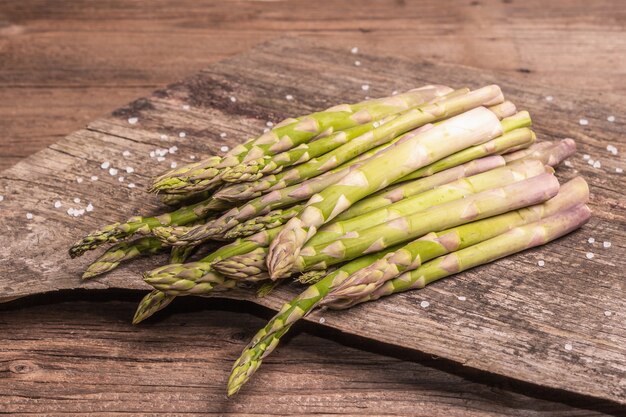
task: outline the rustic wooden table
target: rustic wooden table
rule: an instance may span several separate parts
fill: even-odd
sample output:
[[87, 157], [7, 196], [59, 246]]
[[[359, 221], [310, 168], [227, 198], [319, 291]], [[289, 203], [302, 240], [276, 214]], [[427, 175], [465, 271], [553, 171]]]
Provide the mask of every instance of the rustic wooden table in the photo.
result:
[[[4, 2], [0, 8], [0, 170], [86, 124], [90, 120], [137, 97], [265, 40], [285, 34], [332, 39], [347, 49], [357, 45], [361, 50], [472, 65], [502, 74], [519, 73], [534, 82], [601, 94], [611, 101], [623, 96], [626, 8], [622, 2], [502, 2], [471, 1], [443, 3], [439, 1], [332, 2], [282, 2], [246, 1], [218, 2], [73, 2], [62, 7], [40, 2]], [[621, 412], [615, 404], [552, 392], [412, 354], [303, 325], [300, 333], [268, 360], [254, 385], [240, 400], [227, 400], [220, 394], [230, 363], [242, 346], [269, 313], [265, 309], [243, 314], [235, 305], [196, 301], [174, 308], [152, 324], [149, 332], [129, 328], [127, 320], [133, 309], [137, 294], [109, 293], [101, 294], [69, 294], [31, 299], [2, 307], [2, 347], [0, 351], [0, 411], [18, 414], [43, 414], [202, 413], [282, 414], [329, 413], [364, 415], [591, 415]], [[201, 331], [212, 337], [196, 338]]]

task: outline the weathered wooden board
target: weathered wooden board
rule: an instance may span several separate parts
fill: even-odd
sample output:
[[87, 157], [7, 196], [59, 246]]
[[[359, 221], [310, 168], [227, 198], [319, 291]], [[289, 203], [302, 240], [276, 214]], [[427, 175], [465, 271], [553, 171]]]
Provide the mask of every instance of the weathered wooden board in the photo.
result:
[[[626, 179], [614, 169], [626, 166], [623, 156], [613, 156], [605, 150], [607, 143], [623, 148], [623, 102], [610, 107], [598, 97], [582, 96], [575, 89], [555, 91], [526, 83], [524, 77], [499, 79], [471, 68], [361, 55], [362, 67], [356, 68], [348, 51], [315, 45], [294, 38], [261, 45], [252, 51], [213, 66], [195, 76], [119, 110], [0, 174], [2, 236], [0, 290], [4, 301], [27, 295], [79, 286], [80, 272], [95, 254], [71, 262], [64, 251], [77, 237], [100, 225], [137, 212], [148, 213], [157, 209], [156, 200], [140, 191], [150, 176], [166, 168], [172, 161], [187, 162], [193, 154], [220, 153], [220, 146], [231, 145], [259, 133], [267, 120], [277, 121], [288, 115], [303, 113], [342, 101], [352, 101], [430, 82], [473, 86], [496, 82], [519, 107], [531, 109], [537, 132], [545, 138], [575, 137], [580, 145], [580, 154], [572, 160], [573, 168], [560, 168], [559, 175], [564, 179], [580, 173], [591, 183], [594, 219], [581, 230], [550, 245], [441, 282], [418, 292], [407, 293], [340, 313], [319, 312], [308, 319], [326, 318], [325, 325], [350, 333], [447, 358], [475, 368], [542, 385], [626, 404], [626, 342], [624, 289], [626, 202], [623, 195]], [[136, 274], [156, 264], [154, 259], [138, 262], [97, 281], [82, 285], [87, 288], [146, 288]], [[231, 293], [275, 309], [297, 289], [285, 288], [261, 300], [243, 292]], [[160, 164], [149, 156], [149, 151], [175, 145], [180, 149]], [[79, 219], [66, 215], [67, 207], [83, 207], [90, 201], [96, 210]], [[107, 160], [122, 173], [112, 177], [99, 166]], [[582, 158], [583, 153], [602, 163], [602, 168], [593, 168]], [[428, 310], [418, 307], [422, 299], [431, 302]], [[128, 165], [136, 169], [131, 175], [121, 171]], [[615, 123], [605, 120], [612, 113], [619, 117]], [[589, 120], [589, 126], [578, 125], [580, 117]], [[603, 249], [601, 241], [611, 241], [612, 247]], [[56, 200], [62, 201], [63, 208], [53, 207]], [[592, 260], [585, 257], [587, 251], [596, 254]], [[589, 236], [597, 239], [595, 244], [586, 243]], [[139, 118], [136, 124], [129, 123], [130, 116]], [[539, 259], [545, 260], [545, 267], [536, 266]], [[546, 94], [556, 98], [546, 102]], [[130, 181], [138, 188], [126, 187]]]
[[[585, 417], [616, 414], [620, 406], [587, 399], [569, 400], [552, 392], [488, 378], [489, 385], [479, 371], [456, 367], [425, 355], [394, 357], [355, 348], [351, 338], [339, 337], [343, 344], [294, 330], [294, 337], [288, 337], [280, 349], [268, 358], [254, 383], [230, 400], [224, 394], [232, 359], [265, 320], [251, 315], [222, 309], [226, 300], [214, 310], [199, 299], [171, 308], [176, 313], [142, 326], [130, 327], [126, 318], [135, 308], [134, 302], [110, 300], [97, 294], [87, 302], [76, 301], [77, 295], [55, 297], [54, 306], [29, 302], [29, 308], [0, 306], [3, 335], [0, 351], [0, 410], [11, 415], [51, 416], [140, 414], [145, 415], [252, 415], [307, 416], [311, 415], [464, 417], [471, 416], [542, 416]], [[24, 322], [35, 322], [37, 326], [24, 326]]]

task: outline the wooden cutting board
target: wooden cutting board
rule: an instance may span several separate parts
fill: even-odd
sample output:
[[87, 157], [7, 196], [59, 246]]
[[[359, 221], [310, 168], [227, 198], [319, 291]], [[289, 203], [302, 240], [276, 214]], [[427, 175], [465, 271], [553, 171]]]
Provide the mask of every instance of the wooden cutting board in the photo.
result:
[[[163, 209], [154, 197], [144, 192], [150, 177], [168, 168], [174, 162], [182, 164], [205, 155], [223, 153], [222, 149], [261, 133], [267, 123], [344, 102], [357, 101], [429, 83], [476, 87], [491, 83], [499, 83], [508, 99], [532, 113], [536, 132], [543, 139], [575, 138], [580, 151], [571, 161], [571, 167], [560, 167], [557, 174], [563, 181], [580, 174], [591, 184], [593, 219], [580, 230], [553, 243], [438, 282], [422, 290], [398, 295], [341, 312], [319, 311], [307, 318], [344, 332], [445, 358], [471, 367], [539, 385], [626, 404], [626, 295], [623, 277], [626, 270], [626, 175], [615, 170], [626, 168], [626, 159], [605, 150], [609, 143], [626, 152], [624, 133], [625, 102], [608, 104], [599, 97], [582, 97], [575, 89], [558, 91], [525, 82], [524, 75], [504, 79], [472, 68], [359, 54], [295, 38], [287, 38], [258, 46], [254, 50], [216, 64], [195, 75], [126, 106], [76, 132], [0, 174], [0, 238], [0, 302], [30, 295], [74, 288], [104, 289], [108, 288], [149, 289], [140, 279], [140, 272], [167, 261], [164, 256], [136, 261], [102, 278], [82, 284], [79, 274], [97, 256], [96, 252], [71, 261], [66, 250], [78, 238], [97, 227], [138, 213], [151, 214]], [[280, 288], [267, 297], [258, 300], [252, 291], [237, 291], [219, 296], [245, 299], [275, 309], [302, 289], [291, 284]], [[179, 149], [159, 162], [149, 152], [175, 146]], [[94, 209], [79, 218], [68, 215], [68, 208], [85, 208], [90, 202]], [[100, 166], [107, 161], [120, 172], [113, 176]], [[602, 166], [593, 168], [582, 156], [586, 154]], [[423, 309], [420, 301], [431, 303]]]

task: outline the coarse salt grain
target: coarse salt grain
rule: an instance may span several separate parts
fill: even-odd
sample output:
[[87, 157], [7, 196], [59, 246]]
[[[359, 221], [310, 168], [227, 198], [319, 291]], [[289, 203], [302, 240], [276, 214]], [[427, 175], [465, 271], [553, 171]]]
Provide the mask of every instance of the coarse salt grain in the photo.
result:
[[227, 135], [227, 133], [223, 132], [221, 132], [220, 135], [221, 138], [225, 138]]
[[74, 203], [79, 204], [81, 201], [81, 199], [77, 197], [73, 199]]
[[128, 118], [128, 123], [131, 124], [136, 124], [138, 122], [138, 118], [136, 117], [132, 117]]
[[590, 159], [587, 161], [588, 165], [592, 165], [596, 162], [592, 159]]
[[588, 120], [583, 118], [579, 119], [579, 124], [583, 126], [585, 126], [589, 124]]
[[266, 122], [266, 126], [271, 127], [275, 124], [272, 123], [274, 122], [268, 121]]
[[606, 248], [610, 248], [612, 244], [611, 243], [610, 241], [604, 241], [603, 243], [603, 247]]
[[85, 209], [85, 211], [90, 212], [92, 212], [94, 209], [94, 205], [93, 207], [92, 203], [89, 203]]
[[157, 154], [153, 151], [149, 151], [151, 152], [149, 154], [151, 158], [154, 158], [156, 155]]
[[160, 137], [161, 140], [165, 140], [168, 139], [168, 136], [164, 134], [161, 134]]
[[170, 167], [173, 169], [177, 167], [177, 163], [175, 162], [171, 162]]
[[112, 177], [113, 176], [117, 175], [119, 171], [117, 171], [119, 170], [115, 168], [111, 168], [109, 169], [109, 173]]
[[220, 151], [225, 152], [226, 152], [230, 149], [229, 148], [228, 146], [222, 146], [221, 148], [220, 146]]
[[231, 97], [229, 98], [232, 103], [233, 101], [233, 103], [237, 101], [237, 98], [233, 96], [229, 96]]
[[68, 215], [73, 216], [74, 214], [74, 208], [68, 208], [68, 210], [66, 211]]
[[540, 260], [537, 262], [538, 266], [543, 267], [545, 265], [545, 261], [544, 260]]
[[125, 177], [122, 176], [118, 177], [118, 181], [121, 182], [125, 181], [124, 180], [124, 178]]
[[189, 110], [190, 108], [191, 107], [187, 104], [183, 104], [185, 105], [182, 105], [182, 109], [185, 110]]
[[586, 253], [586, 258], [589, 259], [593, 259], [595, 255], [593, 254], [595, 253], [589, 252]]
[[595, 239], [593, 237], [589, 237], [591, 238], [588, 238], [588, 243], [592, 244], [595, 243]]
[[359, 50], [358, 47], [354, 47], [352, 48], [351, 48], [350, 52], [353, 54], [357, 54]]
[[196, 158], [196, 156], [195, 155], [191, 155], [188, 157], [192, 160], [195, 160]]
[[62, 202], [58, 200], [54, 202], [54, 207], [56, 208], [58, 208], [62, 207]]
[[553, 101], [554, 97], [550, 95], [549, 95], [545, 97], [545, 100], [550, 102]]
[[108, 169], [110, 166], [110, 162], [108, 161], [106, 161], [102, 163], [101, 166], [102, 169]]
[[91, 181], [96, 181], [100, 178], [99, 177], [94, 175], [90, 177]]
[[600, 161], [594, 161], [593, 166], [595, 168], [601, 168], [601, 166], [602, 166]]
[[180, 138], [185, 138], [186, 136], [186, 132], [180, 132], [179, 135]]
[[368, 91], [370, 88], [370, 86], [366, 84], [365, 84], [361, 86], [361, 89], [364, 91]]
[[570, 351], [574, 348], [573, 347], [572, 344], [568, 343], [567, 342], [564, 346], [565, 350]]
[[373, 126], [374, 128], [378, 128], [380, 125], [381, 124], [377, 121], [375, 121], [374, 123], [373, 121]]
[[164, 158], [166, 157], [160, 156], [156, 158], [158, 162], [162, 162], [166, 159]]
[[362, 63], [358, 60], [357, 59], [354, 63], [355, 66], [360, 66], [361, 64]]
[[583, 157], [584, 160], [588, 160], [590, 159], [590, 155], [586, 154], [584, 154]]
[[604, 311], [604, 315], [607, 317], [608, 317], [612, 315], [612, 312], [608, 310], [606, 311]]
[[398, 92], [399, 91], [395, 90], [390, 94], [393, 96], [398, 94]]
[[130, 151], [126, 150], [122, 152], [122, 155], [125, 157], [129, 157], [131, 155]]
[[4, 200], [4, 196], [2, 195], [0, 195], [0, 201], [3, 201]]
[[170, 147], [168, 151], [169, 151], [170, 154], [173, 154], [177, 152], [178, 151], [178, 147], [177, 146], [174, 146]]
[[323, 324], [326, 321], [324, 317], [322, 317], [319, 319], [319, 323]]
[[607, 121], [612, 122], [616, 121], [615, 120], [615, 116], [611, 115], [607, 117]]
[[34, 218], [32, 217], [34, 217], [32, 213], [27, 213], [26, 216], [26, 218], [30, 220]]
[[128, 183], [128, 188], [135, 188], [136, 185], [133, 183]]
[[464, 296], [459, 296], [457, 297], [459, 301], [466, 301], [466, 297]]
[[294, 97], [292, 96], [294, 95], [288, 94], [285, 96], [286, 100], [292, 101]]
[[264, 128], [263, 131], [263, 133], [266, 133], [270, 131], [270, 129], [268, 128]]
[[81, 177], [77, 177], [76, 180], [78, 184], [79, 182], [79, 184], [83, 182], [83, 178]]
[[430, 306], [430, 303], [427, 301], [422, 301], [420, 304], [420, 305], [422, 308], [426, 308]]
[[128, 165], [125, 169], [125, 171], [129, 174], [130, 174], [134, 172], [134, 168], [133, 168], [129, 166]]
[[565, 162], [564, 160], [564, 165], [571, 168], [572, 166], [573, 168], [573, 164], [568, 160], [566, 160]]
[[615, 172], [618, 173], [623, 173], [623, 169], [619, 167], [617, 167], [616, 169], [615, 167]]

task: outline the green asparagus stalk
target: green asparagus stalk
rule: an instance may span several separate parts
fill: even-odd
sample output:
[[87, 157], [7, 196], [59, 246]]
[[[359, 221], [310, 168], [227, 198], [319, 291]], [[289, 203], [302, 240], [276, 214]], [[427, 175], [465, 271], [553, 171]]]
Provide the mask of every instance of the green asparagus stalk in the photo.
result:
[[[400, 251], [410, 249], [408, 256], [412, 258], [418, 266], [420, 262], [424, 262], [439, 256], [470, 246], [499, 235], [519, 226], [525, 225], [567, 210], [586, 202], [589, 194], [588, 188], [583, 178], [576, 178], [562, 186], [557, 196], [541, 204], [517, 210], [434, 234], [430, 234], [402, 248], [390, 249], [387, 253], [377, 252], [355, 259], [311, 286], [293, 300], [283, 306], [264, 328], [255, 335], [233, 367], [228, 386], [228, 395], [234, 395], [260, 366], [261, 362], [277, 345], [280, 339], [296, 321], [306, 316], [329, 297], [336, 288], [341, 288], [343, 282], [356, 273], [381, 259], [393, 259], [407, 265], [410, 260], [402, 260]], [[388, 282], [397, 284], [398, 277]], [[415, 249], [421, 251], [415, 256]]]
[[321, 112], [314, 113], [295, 119], [288, 119], [275, 126], [272, 130], [251, 141], [233, 148], [224, 158], [212, 157], [204, 161], [166, 173], [154, 181], [151, 190], [155, 192], [184, 193], [209, 189], [220, 183], [220, 175], [226, 169], [247, 161], [259, 158], [266, 155], [274, 155], [292, 148], [321, 135], [328, 135], [335, 131], [346, 129], [376, 120], [431, 100], [436, 97], [450, 93], [453, 89], [443, 86], [427, 86], [395, 96], [363, 102], [351, 105], [347, 104], [338, 105]]
[[144, 237], [128, 242], [122, 242], [110, 248], [87, 268], [83, 274], [81, 279], [88, 279], [108, 272], [116, 268], [120, 263], [129, 261], [138, 257], [158, 253], [167, 247], [159, 240], [151, 236], [149, 237]]
[[[234, 182], [253, 181], [257, 180], [265, 175], [278, 173], [285, 167], [304, 163], [311, 159], [329, 152], [377, 127], [398, 117], [402, 113], [395, 113], [384, 118], [377, 120], [345, 130], [337, 131], [326, 137], [302, 144], [289, 150], [271, 157], [266, 156], [245, 162], [230, 168], [221, 178], [227, 182]], [[470, 90], [466, 87], [442, 96], [435, 97], [427, 103], [467, 94]], [[425, 104], [420, 103], [420, 107]]]
[[374, 125], [374, 128], [340, 146], [331, 152], [321, 153], [319, 158], [314, 158], [305, 163], [295, 166], [290, 169], [275, 175], [270, 175], [252, 183], [245, 183], [232, 186], [222, 189], [216, 194], [216, 198], [230, 201], [244, 199], [257, 196], [268, 190], [275, 190], [299, 183], [306, 179], [314, 177], [334, 168], [376, 146], [381, 145], [402, 134], [411, 130], [430, 123], [463, 113], [478, 106], [496, 104], [502, 101], [503, 97], [498, 86], [489, 86], [468, 93], [462, 96], [448, 98], [408, 110], [397, 117], [382, 124]]
[[143, 298], [140, 302], [133, 319], [132, 323], [137, 324], [151, 316], [158, 311], [164, 308], [172, 302], [175, 296], [166, 294], [157, 290], [153, 290], [145, 296]]
[[[576, 145], [574, 140], [568, 138], [558, 142], [552, 146], [538, 149], [534, 149], [531, 153], [524, 155], [522, 159], [534, 159], [542, 161], [545, 165], [555, 166], [572, 155], [576, 152]], [[504, 158], [514, 162], [516, 159], [510, 157]]]
[[359, 303], [377, 299], [384, 296], [413, 289], [420, 289], [437, 280], [496, 260], [530, 248], [545, 244], [569, 233], [586, 223], [591, 215], [591, 211], [586, 205], [582, 204], [565, 211], [559, 212], [545, 219], [523, 226], [518, 227], [496, 237], [466, 248], [435, 259], [424, 264], [420, 267], [405, 273], [385, 283], [374, 291], [363, 296], [355, 296], [346, 300], [331, 301], [324, 305], [334, 308], [347, 308]]
[[[175, 264], [184, 263], [193, 253], [197, 248], [196, 244], [191, 246], [182, 246], [172, 247], [171, 250], [169, 262], [171, 264]], [[154, 238], [152, 239], [159, 240]], [[163, 243], [159, 241], [161, 244]]]
[[305, 246], [296, 258], [291, 273], [311, 269], [325, 269], [334, 264], [347, 261], [360, 255], [370, 253], [423, 235], [432, 231], [441, 230], [541, 202], [555, 195], [559, 187], [558, 181], [552, 174], [546, 173], [538, 176], [503, 187], [471, 195], [466, 198], [435, 206], [417, 213], [395, 219], [387, 223], [349, 234], [336, 241], [313, 246]]
[[224, 202], [211, 199], [188, 206], [182, 207], [172, 212], [153, 217], [133, 216], [124, 223], [114, 223], [91, 233], [77, 242], [70, 248], [69, 253], [72, 258], [79, 256], [88, 250], [92, 250], [105, 243], [116, 243], [121, 240], [132, 236], [136, 234], [149, 234], [154, 227], [177, 225], [185, 225], [204, 218], [217, 211], [223, 210], [226, 206]]
[[[313, 247], [335, 241], [344, 236], [388, 222], [398, 218], [408, 216], [445, 203], [465, 198], [480, 192], [501, 187], [546, 173], [546, 167], [539, 161], [530, 160], [519, 162], [515, 164], [465, 178], [460, 179], [409, 198], [398, 201], [390, 205], [361, 215], [353, 218], [340, 221], [335, 221], [320, 229], [307, 245]], [[245, 279], [250, 275], [257, 275], [266, 271], [265, 265], [268, 248], [260, 248], [255, 251], [221, 260], [213, 265], [215, 270], [230, 278], [239, 279]], [[554, 171], [549, 167], [549, 173]]]
[[461, 150], [487, 141], [502, 134], [503, 130], [502, 124], [495, 114], [483, 107], [479, 107], [451, 118], [405, 142], [395, 145], [376, 158], [365, 162], [358, 169], [353, 169], [337, 183], [329, 187], [311, 198], [301, 214], [291, 219], [272, 242], [268, 256], [268, 269], [271, 279], [289, 276], [302, 246], [315, 234], [317, 228], [328, 222], [359, 200], [418, 169]]
[[271, 229], [282, 225], [290, 219], [300, 213], [304, 205], [295, 205], [289, 208], [273, 210], [266, 214], [252, 218], [236, 225], [224, 234], [225, 238], [232, 239], [249, 236], [262, 230]]

